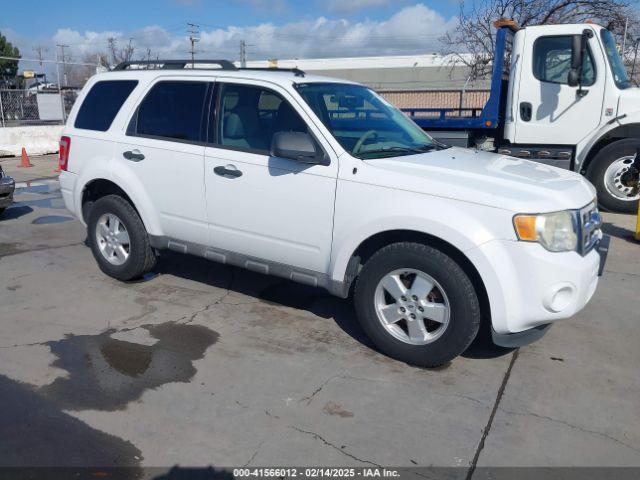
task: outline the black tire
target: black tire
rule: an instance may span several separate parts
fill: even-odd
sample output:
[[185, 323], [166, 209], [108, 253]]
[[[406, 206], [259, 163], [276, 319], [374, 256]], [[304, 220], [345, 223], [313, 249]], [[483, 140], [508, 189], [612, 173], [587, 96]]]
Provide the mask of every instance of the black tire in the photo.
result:
[[635, 155], [638, 147], [640, 147], [640, 139], [622, 139], [614, 142], [608, 145], [598, 152], [589, 165], [587, 172], [587, 177], [593, 184], [597, 191], [599, 206], [603, 209], [608, 211], [624, 213], [636, 213], [638, 206], [638, 200], [626, 201], [618, 198], [610, 193], [605, 186], [605, 173], [608, 167], [615, 161], [623, 157], [631, 156]]
[[[437, 367], [455, 358], [466, 350], [478, 333], [481, 317], [480, 304], [475, 290], [468, 276], [458, 264], [440, 250], [418, 243], [403, 242], [389, 245], [381, 249], [366, 262], [356, 281], [354, 300], [359, 322], [375, 346], [383, 353], [395, 359], [414, 365], [424, 367]], [[407, 268], [419, 270], [429, 275], [439, 283], [446, 292], [450, 306], [450, 317], [448, 325], [440, 337], [431, 343], [424, 345], [412, 345], [396, 338], [384, 328], [377, 316], [375, 305], [375, 291], [380, 280], [391, 271]]]
[[2, 207], [4, 208], [0, 208], [0, 216], [2, 216], [2, 215], [6, 209], [6, 207]]
[[[128, 201], [117, 195], [108, 195], [97, 200], [90, 210], [87, 233], [90, 248], [100, 268], [105, 274], [122, 281], [134, 280], [149, 272], [155, 266], [156, 255], [149, 242], [149, 238], [142, 220], [134, 208]], [[102, 255], [97, 244], [96, 233], [96, 226], [101, 216], [107, 213], [111, 213], [117, 216], [124, 225], [129, 234], [130, 244], [129, 256], [123, 265], [113, 265]]]

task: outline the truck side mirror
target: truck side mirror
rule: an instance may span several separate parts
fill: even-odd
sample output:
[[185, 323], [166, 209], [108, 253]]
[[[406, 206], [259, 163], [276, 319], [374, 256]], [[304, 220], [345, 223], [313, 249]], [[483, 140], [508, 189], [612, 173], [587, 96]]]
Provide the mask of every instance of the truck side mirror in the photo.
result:
[[569, 71], [567, 82], [569, 86], [573, 87], [580, 86], [582, 79], [582, 71], [584, 47], [586, 47], [585, 36], [583, 35], [574, 35], [572, 38], [571, 61], [571, 67]]

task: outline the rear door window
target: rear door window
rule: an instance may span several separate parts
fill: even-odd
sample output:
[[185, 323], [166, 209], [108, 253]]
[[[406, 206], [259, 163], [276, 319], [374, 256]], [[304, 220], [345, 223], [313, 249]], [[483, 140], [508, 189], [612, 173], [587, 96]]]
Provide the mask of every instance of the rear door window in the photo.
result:
[[133, 135], [190, 142], [198, 142], [203, 141], [202, 127], [208, 86], [207, 82], [185, 81], [163, 81], [156, 84], [146, 96], [138, 109], [137, 114], [129, 130], [129, 134]]
[[88, 93], [83, 102], [80, 108], [74, 124], [74, 128], [98, 131], [108, 131], [115, 117], [124, 103], [138, 83], [136, 80], [113, 80], [111, 81], [100, 81], [95, 84]]

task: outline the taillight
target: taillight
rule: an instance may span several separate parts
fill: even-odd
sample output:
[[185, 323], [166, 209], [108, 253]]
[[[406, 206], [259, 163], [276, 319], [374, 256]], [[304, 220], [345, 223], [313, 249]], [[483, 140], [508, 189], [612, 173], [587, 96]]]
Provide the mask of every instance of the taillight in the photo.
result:
[[68, 163], [71, 140], [70, 137], [62, 136], [59, 143], [59, 167], [61, 171], [67, 171], [68, 167]]

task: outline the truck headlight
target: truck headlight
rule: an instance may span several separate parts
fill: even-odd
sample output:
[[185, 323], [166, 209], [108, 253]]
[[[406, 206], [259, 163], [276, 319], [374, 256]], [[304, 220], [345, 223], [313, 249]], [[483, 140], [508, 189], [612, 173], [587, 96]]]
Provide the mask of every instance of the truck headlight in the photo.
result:
[[534, 215], [516, 215], [514, 218], [514, 227], [520, 241], [538, 242], [546, 249], [553, 252], [557, 252], [576, 251], [578, 246], [577, 223], [574, 213], [570, 211], [563, 211], [553, 213]]

